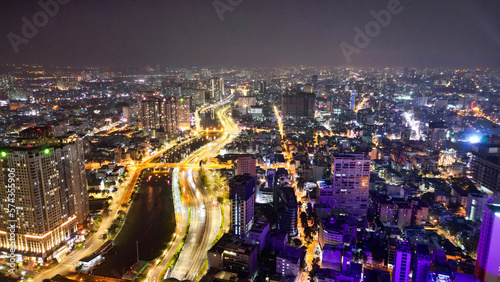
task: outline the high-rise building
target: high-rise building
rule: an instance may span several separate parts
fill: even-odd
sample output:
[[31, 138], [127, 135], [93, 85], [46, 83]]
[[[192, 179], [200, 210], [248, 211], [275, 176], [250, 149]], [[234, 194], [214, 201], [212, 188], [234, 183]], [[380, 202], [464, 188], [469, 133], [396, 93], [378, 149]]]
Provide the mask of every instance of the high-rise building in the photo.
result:
[[167, 134], [171, 134], [178, 130], [178, 112], [176, 99], [172, 98], [146, 97], [141, 101], [140, 110], [140, 115], [143, 128], [146, 133], [154, 137], [156, 136], [156, 132], [160, 130]]
[[191, 103], [194, 107], [198, 107], [204, 105], [206, 101], [205, 97], [206, 89], [204, 85], [199, 81], [193, 81], [191, 82], [186, 82], [181, 85], [181, 95], [184, 97], [191, 97]]
[[394, 261], [393, 278], [393, 282], [406, 282], [410, 281], [410, 276], [411, 255], [409, 243], [405, 241], [398, 241], [395, 254]]
[[224, 79], [222, 78], [210, 78], [208, 87], [210, 90], [210, 99], [214, 101], [218, 101], [222, 99], [224, 95]]
[[143, 127], [146, 132], [150, 133], [155, 130], [161, 129], [161, 120], [160, 109], [161, 99], [157, 97], [153, 98], [148, 98], [144, 97], [140, 104], [140, 114], [141, 122]]
[[250, 156], [243, 156], [245, 157], [240, 157], [238, 158], [237, 167], [237, 175], [242, 175], [247, 173], [255, 177], [256, 175], [256, 166], [257, 162], [255, 158]]
[[296, 94], [284, 94], [282, 98], [282, 109], [283, 115], [287, 116], [308, 117], [314, 117], [315, 109], [315, 94], [311, 93], [298, 93]]
[[444, 123], [445, 122], [430, 122], [429, 125], [429, 139], [428, 141], [429, 145], [429, 149], [433, 151], [437, 151], [446, 149], [447, 145], [446, 132], [447, 134], [447, 128]]
[[249, 174], [242, 175], [237, 175], [232, 178], [229, 183], [229, 196], [231, 203], [231, 222], [230, 226], [235, 235], [239, 236], [241, 238], [246, 238], [247, 235], [253, 224], [254, 220], [255, 187], [255, 178]]
[[368, 204], [368, 194], [370, 175], [370, 167], [371, 161], [369, 157], [363, 154], [335, 154], [332, 166], [332, 185], [326, 185], [320, 188], [320, 202], [325, 203], [333, 209], [337, 210], [339, 214], [348, 214], [355, 217], [361, 217], [366, 216]]
[[297, 210], [298, 208], [297, 203], [297, 199], [293, 187], [276, 187], [276, 197], [274, 197], [274, 205], [277, 210], [278, 216], [278, 229], [286, 232], [291, 237], [296, 236], [298, 232], [297, 227]]
[[356, 91], [352, 90], [349, 92], [351, 92], [350, 99], [350, 110], [354, 111], [355, 110], [356, 102]]
[[482, 193], [469, 193], [468, 197], [467, 198], [466, 215], [466, 219], [468, 220], [475, 221], [479, 221], [482, 219], [485, 205], [488, 203], [488, 196]]
[[206, 79], [211, 77], [212, 75], [212, 71], [208, 69], [201, 69], [200, 72], [200, 79]]
[[171, 134], [178, 130], [179, 129], [178, 124], [178, 105], [176, 100], [174, 99], [168, 99], [164, 98], [161, 102], [160, 114], [161, 116], [161, 127], [167, 134]]
[[177, 104], [177, 112], [178, 110], [177, 116], [179, 129], [186, 130], [190, 129], [191, 127], [191, 117], [190, 104], [191, 98], [186, 98], [180, 97], [182, 98], [176, 99]]
[[[16, 228], [16, 241], [17, 249], [21, 252], [47, 258], [56, 247], [74, 235], [78, 228], [78, 224], [82, 224], [88, 216], [89, 208], [83, 146], [81, 140], [74, 136], [62, 138], [26, 139], [12, 147], [0, 149], [0, 164], [1, 168], [0, 187], [0, 198], [3, 199], [0, 203], [0, 248], [9, 248], [9, 228], [14, 221]], [[17, 187], [13, 193], [8, 189], [13, 187]], [[9, 205], [14, 205], [16, 209], [12, 210]]]
[[498, 254], [498, 250], [500, 250], [500, 240], [496, 240], [499, 235], [500, 237], [500, 204], [487, 204], [484, 209], [484, 213], [479, 241], [478, 245], [475, 275], [480, 280], [488, 282], [495, 282], [499, 281], [500, 273], [500, 257]]
[[173, 97], [178, 98], [181, 94], [181, 84], [172, 80], [173, 81], [169, 80], [167, 81], [163, 81], [161, 85], [161, 89], [164, 96], [167, 97]]
[[259, 87], [259, 93], [262, 94], [266, 94], [267, 84], [267, 82], [265, 81], [261, 81]]
[[476, 185], [484, 187], [493, 192], [497, 190], [500, 185], [500, 136], [489, 136], [482, 142], [477, 144], [473, 144], [471, 148], [472, 154], [470, 162], [471, 176]]
[[128, 122], [129, 122], [132, 116], [132, 112], [130, 107], [128, 106], [123, 106], [122, 109], [122, 113], [123, 119], [127, 121]]
[[413, 261], [413, 275], [412, 282], [426, 282], [430, 272], [431, 262], [431, 258], [428, 246], [425, 244], [417, 244], [415, 248], [415, 257]]

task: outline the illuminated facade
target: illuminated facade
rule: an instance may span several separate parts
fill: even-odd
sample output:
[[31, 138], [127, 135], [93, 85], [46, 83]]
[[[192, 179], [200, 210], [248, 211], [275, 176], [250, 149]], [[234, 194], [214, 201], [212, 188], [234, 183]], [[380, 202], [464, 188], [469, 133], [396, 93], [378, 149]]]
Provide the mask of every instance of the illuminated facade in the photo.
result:
[[431, 122], [429, 125], [429, 138], [428, 142], [429, 146], [429, 149], [433, 151], [438, 151], [446, 149], [447, 145], [446, 132], [447, 134], [447, 128], [443, 122]]
[[322, 190], [320, 187], [320, 202], [325, 203], [332, 208], [355, 217], [359, 217], [366, 216], [368, 204], [370, 169], [371, 160], [368, 156], [361, 154], [335, 154], [332, 166], [332, 186], [325, 186]]
[[485, 207], [488, 202], [488, 198], [487, 195], [480, 193], [469, 193], [468, 197], [467, 198], [466, 215], [466, 219], [468, 220], [475, 221], [479, 221], [482, 219]]
[[191, 126], [191, 117], [190, 106], [191, 98], [180, 98], [176, 100], [178, 105], [177, 108], [178, 114], [177, 112], [178, 121], [178, 125], [180, 129], [185, 130], [189, 130]]
[[500, 241], [497, 239], [500, 234], [500, 204], [487, 204], [484, 209], [484, 214], [482, 224], [480, 237], [478, 245], [475, 276], [482, 281], [491, 282], [497, 282], [500, 276], [500, 257], [498, 254], [498, 250], [500, 250]]
[[[47, 258], [53, 249], [69, 238], [77, 231], [78, 227], [87, 218], [89, 209], [86, 177], [82, 142], [75, 138], [54, 138], [52, 139], [28, 140], [19, 146], [0, 149], [0, 163], [1, 169], [0, 186], [4, 188], [0, 190], [0, 245], [2, 249], [10, 248], [8, 239], [11, 235], [9, 228], [15, 219], [16, 226], [15, 235], [17, 251], [30, 255], [34, 255]], [[16, 186], [14, 193], [7, 188]], [[12, 207], [16, 207], [13, 214]]]
[[238, 158], [237, 167], [237, 175], [242, 175], [246, 173], [250, 174], [252, 176], [256, 176], [256, 167], [257, 161], [254, 157], [248, 156], [244, 156], [246, 157], [242, 157]]
[[141, 101], [140, 112], [141, 121], [144, 131], [151, 136], [155, 136], [157, 131], [162, 131], [167, 134], [171, 134], [178, 130], [178, 104], [175, 99], [155, 97], [148, 97], [150, 98], [145, 98]]
[[471, 176], [476, 185], [484, 187], [491, 191], [497, 190], [500, 185], [500, 137], [496, 136], [488, 136], [484, 142], [477, 144], [473, 144], [471, 148], [472, 154], [469, 166], [470, 166]]
[[229, 195], [231, 202], [231, 222], [230, 226], [235, 235], [239, 236], [241, 238], [246, 238], [248, 233], [252, 226], [254, 221], [255, 186], [255, 177], [248, 174], [237, 175], [230, 180], [229, 185]]
[[397, 250], [394, 259], [393, 282], [406, 282], [410, 281], [409, 274], [410, 274], [411, 256], [410, 247], [408, 242], [401, 242], [401, 241], [397, 243]]
[[284, 94], [282, 98], [282, 111], [283, 115], [287, 116], [308, 117], [314, 117], [315, 109], [315, 94], [311, 93], [299, 93], [297, 94]]
[[214, 101], [220, 101], [224, 95], [224, 79], [222, 78], [212, 78], [209, 80], [210, 98]]
[[457, 151], [453, 149], [448, 149], [450, 150], [447, 150], [440, 152], [438, 164], [441, 166], [448, 167], [452, 165], [458, 161], [459, 160], [458, 158]]
[[426, 282], [428, 277], [430, 273], [431, 261], [432, 263], [428, 245], [424, 244], [417, 244], [415, 247], [415, 257], [413, 260], [413, 282]]

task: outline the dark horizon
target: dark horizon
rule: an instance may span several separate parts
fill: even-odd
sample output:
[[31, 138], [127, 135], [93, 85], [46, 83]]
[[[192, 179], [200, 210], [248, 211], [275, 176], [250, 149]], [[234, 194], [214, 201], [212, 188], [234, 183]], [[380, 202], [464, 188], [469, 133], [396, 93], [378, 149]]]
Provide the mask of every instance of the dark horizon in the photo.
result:
[[[67, 4], [58, 4], [59, 9], [27, 39], [22, 36], [23, 16], [32, 23], [34, 14], [43, 10], [37, 1], [22, 0], [2, 3], [0, 14], [0, 64], [32, 64], [62, 66], [93, 66], [97, 67], [154, 66], [159, 64], [163, 67], [220, 66], [254, 67], [259, 68], [302, 66], [311, 67], [405, 67], [428, 68], [500, 68], [500, 35], [498, 28], [500, 24], [500, 2], [492, 0], [482, 1], [418, 1], [400, 0], [398, 6], [399, 10], [370, 40], [366, 47], [360, 48], [353, 43], [356, 34], [355, 27], [365, 30], [365, 26], [375, 20], [370, 11], [377, 12], [388, 9], [389, 2], [397, 0], [357, 1], [317, 1], [313, 4], [296, 1], [273, 3], [261, 1], [232, 1], [241, 4], [231, 7], [226, 0], [217, 0], [233, 10], [218, 14], [212, 0], [206, 1], [187, 0], [182, 2], [166, 1], [103, 1], [89, 0], [84, 3], [73, 0], [65, 0]], [[340, 47], [342, 41], [359, 50], [351, 55], [351, 63], [347, 60]], [[12, 33], [23, 38], [17, 47], [13, 47]]]

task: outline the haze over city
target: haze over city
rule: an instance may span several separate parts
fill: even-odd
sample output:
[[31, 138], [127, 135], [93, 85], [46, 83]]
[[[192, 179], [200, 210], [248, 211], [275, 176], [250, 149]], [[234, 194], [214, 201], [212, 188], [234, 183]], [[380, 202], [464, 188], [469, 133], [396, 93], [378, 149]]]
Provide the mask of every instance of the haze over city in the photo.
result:
[[500, 271], [500, 162], [500, 1], [424, 0], [323, 0], [307, 1], [183, 0], [105, 0], [20, 0], [0, 2], [0, 263], [0, 281], [72, 282], [178, 281], [223, 282], [499, 282]]
[[[67, 1], [27, 44], [20, 45], [18, 54], [14, 53], [11, 44], [6, 36], [10, 32], [20, 35], [24, 17], [31, 20], [34, 14], [41, 9], [36, 1], [3, 1], [0, 12], [0, 33], [4, 39], [0, 41], [0, 62], [11, 63], [30, 63], [47, 65], [100, 66], [154, 65], [158, 63], [174, 67], [207, 66], [269, 67], [280, 66], [346, 66], [347, 63], [338, 46], [343, 42], [352, 44], [355, 33], [353, 29], [357, 26], [363, 29], [373, 18], [370, 12], [386, 9], [388, 1], [259, 1], [231, 1], [237, 5], [224, 8], [226, 1], [150, 1], [90, 1]], [[353, 57], [350, 66], [441, 67], [498, 67], [500, 60], [498, 50], [500, 36], [498, 32], [500, 7], [499, 2], [494, 0], [476, 1], [401, 1], [402, 12], [393, 16], [390, 22], [362, 53]], [[221, 10], [222, 18], [218, 14], [216, 6]]]

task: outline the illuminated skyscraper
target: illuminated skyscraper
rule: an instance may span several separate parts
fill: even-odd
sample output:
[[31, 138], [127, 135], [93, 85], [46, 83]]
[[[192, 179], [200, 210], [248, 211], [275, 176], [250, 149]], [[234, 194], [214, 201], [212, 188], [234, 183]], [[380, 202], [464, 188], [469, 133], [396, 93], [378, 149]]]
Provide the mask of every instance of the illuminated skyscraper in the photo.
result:
[[443, 122], [431, 122], [429, 125], [429, 149], [433, 151], [438, 151], [446, 149], [447, 145], [446, 132], [447, 134], [447, 128]]
[[211, 78], [209, 81], [210, 97], [213, 101], [217, 101], [221, 100], [224, 95], [224, 79], [222, 78]]
[[[82, 142], [76, 137], [68, 137], [64, 138], [38, 139], [25, 140], [21, 143], [13, 147], [0, 149], [0, 163], [1, 169], [0, 188], [0, 244], [0, 248], [8, 248], [8, 228], [11, 224], [10, 220], [16, 220], [16, 238], [17, 250], [45, 258], [50, 255], [54, 248], [73, 236], [77, 230], [78, 225], [84, 222], [88, 215], [89, 209], [83, 147]], [[14, 193], [7, 188], [16, 187]], [[15, 212], [10, 208], [9, 204], [15, 206]]]
[[298, 217], [297, 212], [297, 199], [293, 187], [276, 187], [275, 189], [274, 206], [277, 210], [278, 216], [278, 229], [286, 232], [291, 237], [296, 236], [298, 232], [297, 227], [297, 221]]
[[485, 207], [488, 202], [488, 196], [482, 193], [469, 193], [468, 198], [467, 196], [466, 218], [467, 220], [476, 221], [478, 221], [482, 219]]
[[356, 99], [356, 91], [352, 90], [349, 92], [351, 92], [350, 101], [350, 109], [354, 111], [355, 110], [356, 102], [355, 103]]
[[143, 128], [146, 133], [152, 136], [156, 136], [156, 131], [161, 130], [167, 134], [171, 134], [178, 130], [178, 109], [177, 111], [178, 104], [174, 98], [149, 97], [142, 99], [140, 107], [140, 115]]
[[296, 94], [284, 94], [282, 98], [282, 111], [285, 116], [310, 117], [314, 117], [315, 109], [315, 94], [311, 93], [300, 93]]
[[230, 226], [235, 235], [239, 236], [241, 238], [246, 238], [247, 235], [253, 224], [254, 220], [255, 187], [255, 177], [248, 174], [238, 175], [233, 177], [229, 183], [229, 196], [231, 203], [231, 222]]
[[191, 123], [191, 117], [190, 106], [191, 98], [182, 98], [182, 97], [176, 100], [177, 104], [177, 108], [178, 114], [177, 113], [178, 124], [179, 128], [185, 130], [190, 129]]
[[399, 241], [397, 245], [397, 250], [394, 259], [393, 282], [406, 282], [410, 281], [409, 274], [410, 274], [411, 256], [410, 248], [408, 242], [403, 242]]
[[332, 166], [332, 185], [320, 189], [320, 202], [328, 204], [331, 208], [343, 213], [358, 217], [366, 216], [367, 210], [371, 160], [368, 156], [361, 154], [335, 154]]
[[496, 191], [500, 185], [500, 136], [488, 136], [483, 142], [471, 145], [472, 156], [470, 162], [471, 175], [473, 180], [477, 186], [482, 186], [492, 191]]
[[413, 277], [412, 282], [426, 282], [430, 272], [431, 262], [431, 258], [429, 248], [426, 244], [417, 244], [415, 248], [415, 257], [413, 261]]
[[488, 282], [498, 282], [500, 278], [500, 257], [498, 253], [500, 249], [500, 240], [498, 240], [498, 236], [500, 236], [500, 204], [487, 204], [484, 209], [484, 214], [482, 224], [480, 237], [478, 245], [475, 275], [480, 280]]

